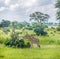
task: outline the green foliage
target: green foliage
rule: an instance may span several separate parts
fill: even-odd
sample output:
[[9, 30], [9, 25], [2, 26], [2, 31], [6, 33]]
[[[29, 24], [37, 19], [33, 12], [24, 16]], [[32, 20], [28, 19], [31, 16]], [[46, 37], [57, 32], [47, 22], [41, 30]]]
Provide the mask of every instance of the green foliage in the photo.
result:
[[7, 46], [10, 44], [10, 40], [8, 39], [3, 43]]
[[26, 25], [21, 24], [23, 23], [18, 23], [17, 26], [17, 28], [22, 28]]
[[26, 47], [30, 48], [31, 46], [30, 42], [27, 42]]
[[51, 29], [56, 29], [53, 27], [51, 27]]
[[6, 28], [3, 28], [3, 32], [7, 34], [8, 34], [9, 31], [10, 33], [10, 29]]
[[14, 47], [19, 48], [30, 48], [30, 46], [31, 46], [29, 42], [25, 44], [24, 40], [22, 39], [18, 40], [20, 39], [15, 39], [17, 40], [6, 40], [5, 43], [6, 46]]
[[25, 29], [29, 30], [33, 30], [33, 27], [29, 25], [30, 26], [26, 26]]
[[6, 20], [2, 20], [0, 24], [0, 27], [6, 27], [10, 26], [10, 21]]
[[45, 28], [48, 28], [48, 25], [43, 24]]
[[13, 21], [11, 24], [12, 28], [14, 29], [18, 28], [17, 27], [18, 22], [17, 21]]
[[16, 29], [21, 29], [26, 26], [30, 24], [29, 23], [25, 21], [24, 22], [20, 22], [14, 21], [13, 23], [12, 21], [11, 27], [15, 28]]
[[48, 28], [48, 26], [47, 25], [36, 22], [33, 22], [32, 25], [33, 28], [39, 27]]
[[41, 25], [41, 24], [37, 22], [33, 22], [32, 25], [33, 28], [40, 27]]
[[3, 43], [5, 42], [6, 38], [10, 37], [7, 35], [2, 31], [2, 33], [0, 30], [0, 43], [4, 44]]
[[59, 19], [59, 26], [60, 24], [60, 0], [57, 0], [57, 2], [55, 6], [56, 6], [57, 9], [58, 7], [57, 13], [57, 17], [56, 15], [57, 19], [58, 21]]
[[0, 44], [4, 43], [2, 42], [4, 41], [0, 40]]
[[43, 45], [50, 45], [48, 44], [53, 45], [60, 45], [60, 40], [58, 39], [53, 38], [49, 37], [46, 38], [39, 41], [42, 41], [40, 43]]
[[48, 33], [44, 31], [45, 26], [43, 25], [39, 25], [41, 26], [37, 26], [34, 30], [34, 31], [38, 36], [41, 35], [45, 36], [45, 35]]
[[60, 27], [58, 25], [57, 30], [58, 31], [60, 31]]
[[38, 21], [36, 22], [42, 23], [48, 20], [49, 19], [49, 15], [47, 14], [45, 14], [41, 12], [35, 12], [31, 14], [30, 15], [30, 20]]
[[55, 8], [60, 8], [60, 0], [57, 0], [55, 6], [57, 7]]
[[24, 48], [25, 46], [24, 40], [22, 39], [20, 40], [16, 40], [16, 42], [15, 42], [18, 48]]
[[34, 32], [39, 36], [40, 35], [44, 36], [48, 33], [46, 32], [41, 28], [37, 28], [33, 30], [35, 31]]

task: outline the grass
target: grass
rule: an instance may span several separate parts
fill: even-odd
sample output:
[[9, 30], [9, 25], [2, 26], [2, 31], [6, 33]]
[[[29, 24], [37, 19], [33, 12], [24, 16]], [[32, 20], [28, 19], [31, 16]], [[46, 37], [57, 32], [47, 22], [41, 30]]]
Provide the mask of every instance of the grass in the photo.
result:
[[[15, 48], [7, 47], [2, 44], [0, 44], [0, 59], [60, 59], [60, 33], [58, 31], [54, 32], [56, 30], [52, 30], [52, 29], [48, 31], [46, 32], [48, 32], [48, 36], [38, 36], [36, 35], [34, 36], [40, 40], [41, 48], [27, 48], [23, 49]], [[8, 33], [8, 35], [1, 31], [3, 30], [0, 30], [0, 31], [0, 40], [1, 40], [5, 41], [7, 37], [8, 39], [10, 36], [9, 37], [10, 33]], [[34, 33], [35, 34], [33, 31], [27, 30], [28, 33], [33, 34]], [[24, 34], [26, 33], [21, 30], [23, 33], [22, 35], [21, 33], [21, 36], [26, 35]], [[19, 29], [19, 31], [20, 31], [20, 30]], [[25, 31], [26, 31], [26, 30], [25, 29]]]
[[1, 49], [0, 47], [0, 59], [60, 59], [60, 47], [56, 48], [58, 47], [52, 48], [28, 48], [24, 49], [12, 48], [6, 47], [2, 45], [0, 45]]
[[[58, 31], [55, 30], [57, 29], [46, 28], [50, 30], [46, 30], [48, 34], [49, 35], [43, 36], [38, 36], [36, 35], [34, 36], [40, 40], [40, 44], [45, 45], [50, 45], [50, 44], [54, 45], [55, 44], [59, 45], [60, 43], [60, 32]], [[4, 42], [6, 39], [10, 39], [10, 36], [11, 32], [10, 32], [7, 34], [5, 34], [1, 29], [0, 32], [0, 41]], [[34, 30], [26, 30], [25, 28], [24, 32], [21, 28], [21, 30], [16, 30], [17, 32], [21, 32], [23, 33], [18, 35], [20, 36], [24, 36], [26, 33], [27, 32], [31, 35], [32, 35], [36, 34], [32, 31]]]

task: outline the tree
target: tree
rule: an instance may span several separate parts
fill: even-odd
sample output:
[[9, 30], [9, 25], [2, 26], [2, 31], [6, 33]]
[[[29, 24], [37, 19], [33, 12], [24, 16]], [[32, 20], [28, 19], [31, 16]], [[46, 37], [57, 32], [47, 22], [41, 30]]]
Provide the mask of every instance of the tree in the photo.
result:
[[17, 24], [17, 28], [22, 28], [28, 25], [29, 25], [29, 23], [25, 21], [24, 22], [20, 22]]
[[30, 15], [30, 20], [34, 20], [40, 23], [42, 23], [48, 20], [49, 16], [48, 14], [45, 14], [41, 12], [36, 12], [31, 14]]
[[57, 17], [56, 15], [57, 19], [58, 21], [59, 19], [59, 27], [60, 25], [60, 0], [57, 0], [55, 7], [58, 8], [57, 13]]
[[40, 27], [41, 25], [41, 24], [37, 22], [33, 22], [32, 25], [33, 28]]
[[6, 27], [10, 26], [10, 24], [11, 22], [7, 20], [5, 20], [3, 19], [0, 24], [0, 27]]
[[17, 21], [13, 21], [12, 24], [11, 24], [14, 29], [18, 28], [17, 27], [18, 22]]
[[47, 35], [47, 32], [44, 31], [44, 26], [39, 26], [35, 28], [34, 31], [36, 34], [36, 35], [40, 36], [39, 35], [45, 36], [43, 35]]
[[60, 0], [57, 0], [55, 6], [56, 8], [60, 8]]

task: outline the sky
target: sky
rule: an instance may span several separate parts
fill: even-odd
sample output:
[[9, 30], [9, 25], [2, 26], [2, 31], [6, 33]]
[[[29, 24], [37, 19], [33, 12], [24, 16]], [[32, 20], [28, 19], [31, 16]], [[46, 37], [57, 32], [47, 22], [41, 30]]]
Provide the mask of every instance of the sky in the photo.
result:
[[50, 22], [57, 22], [56, 19], [56, 13], [57, 9], [55, 7], [56, 0], [0, 0], [0, 20], [4, 19], [12, 21], [21, 21], [19, 22], [24, 21], [28, 21], [29, 23], [29, 18], [30, 20], [29, 15], [32, 14], [32, 13], [37, 11], [45, 13], [49, 15], [50, 15], [49, 23]]

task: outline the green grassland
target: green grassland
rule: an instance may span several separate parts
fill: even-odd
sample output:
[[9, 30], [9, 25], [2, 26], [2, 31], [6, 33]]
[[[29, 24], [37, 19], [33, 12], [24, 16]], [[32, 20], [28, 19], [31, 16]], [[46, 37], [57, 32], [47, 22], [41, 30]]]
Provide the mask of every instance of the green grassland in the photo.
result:
[[[51, 44], [55, 45], [59, 45], [60, 43], [60, 31], [58, 31], [55, 29], [48, 28], [44, 30], [47, 31], [48, 34], [45, 36], [38, 36], [32, 31], [34, 30], [24, 30], [24, 31], [21, 29], [17, 30], [16, 28], [16, 32], [22, 33], [21, 32], [23, 33], [18, 35], [21, 36], [19, 37], [26, 35], [26, 33], [27, 31], [29, 35], [33, 35], [34, 37], [39, 39], [40, 40], [40, 44], [43, 45], [53, 45]], [[6, 33], [8, 34], [4, 33], [1, 29], [0, 32], [0, 41], [4, 41], [3, 42], [7, 39], [8, 39], [12, 38], [10, 36], [11, 32]]]
[[[34, 35], [34, 37], [38, 38], [40, 41], [41, 48], [26, 48], [20, 49], [22, 48], [15, 48], [7, 47], [3, 44], [4, 43], [0, 44], [0, 59], [60, 59], [60, 32], [58, 31], [55, 30], [57, 29], [53, 29], [49, 28], [45, 30], [48, 32], [48, 35], [44, 36], [39, 36], [35, 35], [35, 33], [31, 30], [26, 30], [22, 31], [22, 29], [20, 30], [16, 30], [17, 32], [21, 32], [23, 33], [19, 35], [22, 36], [23, 36], [27, 33], [24, 32], [27, 31], [30, 35]], [[7, 38], [10, 39], [10, 36], [11, 32], [10, 32], [7, 34], [2, 31], [1, 29], [0, 32], [0, 41], [4, 42]]]
[[55, 46], [55, 48], [28, 48], [24, 49], [12, 48], [7, 47], [0, 45], [1, 46], [0, 49], [0, 59], [60, 59], [60, 47]]

